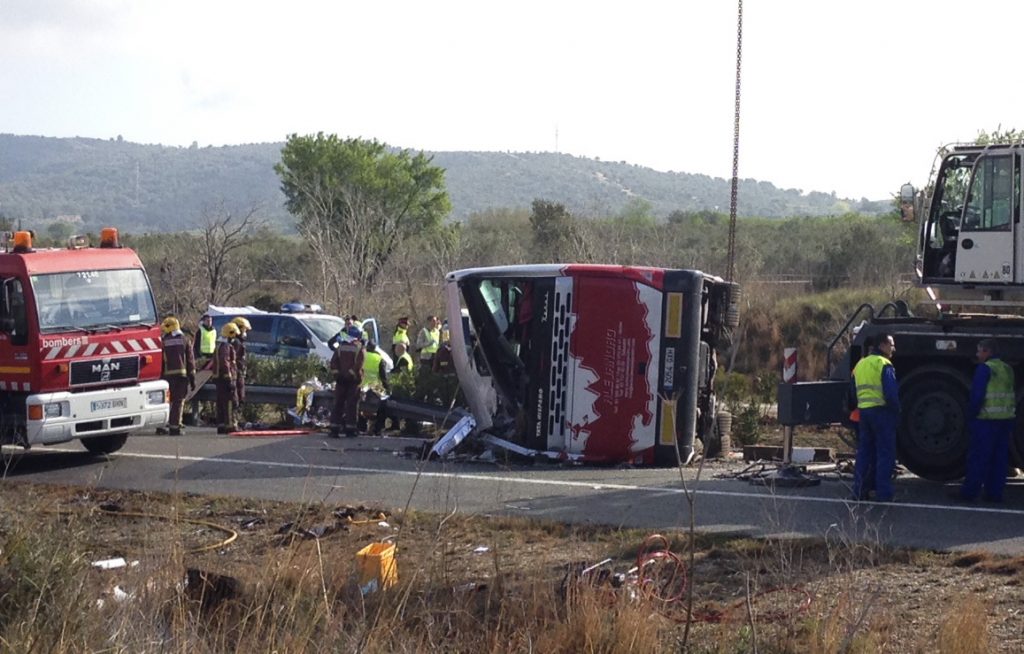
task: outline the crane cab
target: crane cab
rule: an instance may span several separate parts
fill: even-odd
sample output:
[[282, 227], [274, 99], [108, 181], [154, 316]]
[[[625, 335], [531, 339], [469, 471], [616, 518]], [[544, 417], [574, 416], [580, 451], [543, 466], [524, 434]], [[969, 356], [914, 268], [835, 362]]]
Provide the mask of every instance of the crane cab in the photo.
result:
[[[916, 268], [920, 282], [939, 305], [965, 304], [985, 306], [1024, 306], [1024, 230], [1021, 226], [1021, 184], [1023, 144], [953, 146], [940, 151], [941, 161], [936, 175], [912, 210], [921, 218]], [[914, 196], [914, 190], [906, 186], [901, 191], [901, 202], [905, 216], [908, 210], [908, 196]]]

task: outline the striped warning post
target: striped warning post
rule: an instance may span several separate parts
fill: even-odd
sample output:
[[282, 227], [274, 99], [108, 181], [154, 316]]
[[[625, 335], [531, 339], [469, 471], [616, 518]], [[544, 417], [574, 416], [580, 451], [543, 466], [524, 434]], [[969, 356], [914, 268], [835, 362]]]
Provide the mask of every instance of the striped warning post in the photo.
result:
[[797, 376], [797, 348], [784, 348], [784, 358], [782, 374], [783, 382], [788, 384], [796, 382]]

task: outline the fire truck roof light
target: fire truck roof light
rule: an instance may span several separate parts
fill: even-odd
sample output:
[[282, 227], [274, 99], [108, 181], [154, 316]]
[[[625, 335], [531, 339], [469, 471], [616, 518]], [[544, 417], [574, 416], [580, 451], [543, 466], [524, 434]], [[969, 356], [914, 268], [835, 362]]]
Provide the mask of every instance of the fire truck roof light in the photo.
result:
[[14, 235], [14, 246], [13, 251], [17, 253], [20, 252], [32, 252], [32, 234], [28, 231], [17, 231]]
[[100, 243], [100, 248], [117, 248], [121, 247], [119, 243], [118, 235], [118, 231], [116, 228], [108, 227], [101, 230]]

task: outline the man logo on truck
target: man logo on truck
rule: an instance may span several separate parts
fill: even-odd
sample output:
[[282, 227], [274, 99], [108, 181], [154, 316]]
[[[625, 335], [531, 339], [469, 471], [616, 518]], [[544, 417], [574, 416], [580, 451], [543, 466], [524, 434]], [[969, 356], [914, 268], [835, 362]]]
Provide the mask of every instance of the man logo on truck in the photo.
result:
[[105, 382], [110, 381], [110, 376], [112, 371], [119, 371], [121, 366], [120, 362], [112, 362], [109, 360], [104, 360], [100, 363], [94, 363], [91, 368], [93, 373], [98, 373], [100, 376], [100, 381]]

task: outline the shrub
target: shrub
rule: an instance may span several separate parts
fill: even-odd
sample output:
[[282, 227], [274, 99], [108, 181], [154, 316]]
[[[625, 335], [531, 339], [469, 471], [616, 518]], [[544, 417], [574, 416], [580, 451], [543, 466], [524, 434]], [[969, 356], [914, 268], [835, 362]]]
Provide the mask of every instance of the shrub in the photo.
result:
[[453, 401], [457, 404], [465, 404], [465, 399], [460, 390], [457, 378], [454, 374], [439, 374], [424, 366], [417, 366], [413, 371], [394, 375], [389, 378], [392, 395], [398, 398], [412, 400], [445, 407], [451, 406]]
[[247, 360], [246, 383], [253, 385], [284, 386], [297, 388], [302, 383], [314, 376], [323, 381], [329, 380], [329, 372], [319, 357], [311, 356], [299, 358], [269, 357], [261, 357], [249, 356]]
[[745, 375], [737, 373], [720, 373], [716, 383], [716, 394], [733, 416], [732, 427], [732, 439], [741, 446], [757, 444], [761, 439], [763, 426], [768, 422], [770, 408], [775, 403], [778, 378], [774, 373], [764, 371], [756, 375]]

